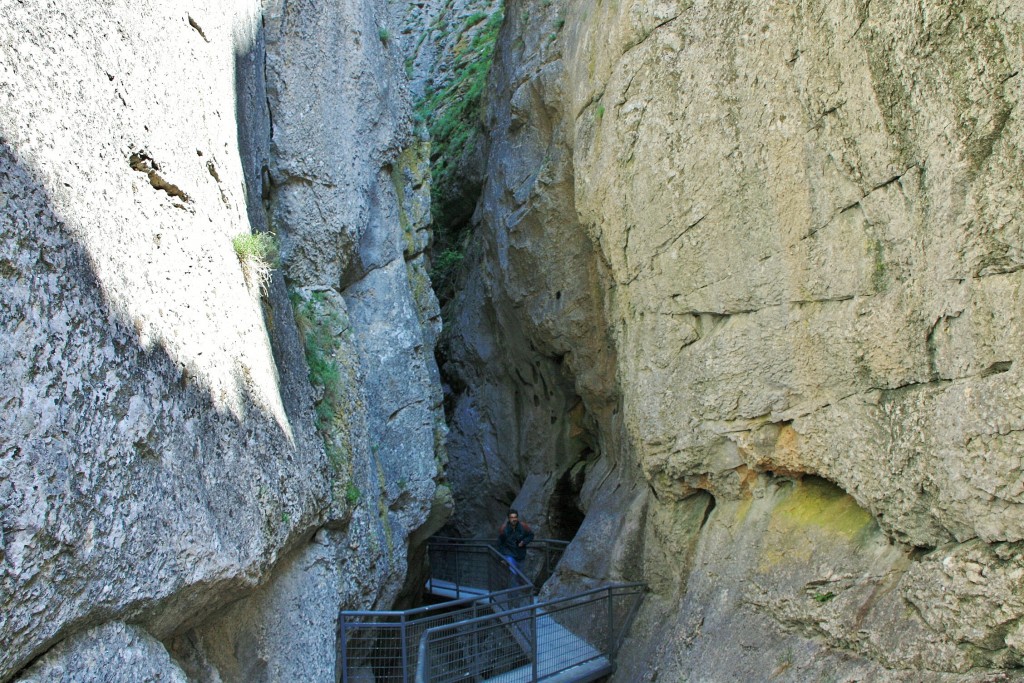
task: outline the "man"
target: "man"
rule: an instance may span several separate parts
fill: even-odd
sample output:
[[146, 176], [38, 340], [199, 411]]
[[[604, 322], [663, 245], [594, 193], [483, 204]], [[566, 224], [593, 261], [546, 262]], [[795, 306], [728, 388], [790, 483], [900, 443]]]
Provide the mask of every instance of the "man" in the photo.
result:
[[520, 563], [526, 559], [526, 547], [534, 538], [534, 534], [528, 525], [520, 521], [517, 509], [509, 509], [507, 519], [500, 528], [498, 538], [498, 549], [513, 568], [520, 569]]

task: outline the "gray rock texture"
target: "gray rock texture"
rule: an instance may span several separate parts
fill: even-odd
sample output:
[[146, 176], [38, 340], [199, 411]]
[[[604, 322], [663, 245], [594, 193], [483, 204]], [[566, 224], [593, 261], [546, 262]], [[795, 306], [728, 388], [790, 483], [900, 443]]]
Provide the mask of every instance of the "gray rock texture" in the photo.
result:
[[[205, 14], [155, 3], [133, 11], [35, 2], [4, 4], [2, 71], [3, 276], [2, 451], [0, 487], [5, 548], [0, 588], [3, 613], [0, 680], [64, 635], [112, 618], [130, 619], [164, 638], [183, 622], [254, 587], [282, 551], [323, 521], [328, 493], [326, 461], [313, 428], [310, 397], [295, 327], [281, 324], [268, 334], [265, 318], [289, 321], [291, 314], [279, 280], [265, 305], [245, 281], [230, 239], [249, 230], [235, 118], [234, 58], [255, 30], [249, 18], [212, 8]], [[183, 65], [191, 65], [196, 75], [187, 89], [178, 86]], [[156, 48], [165, 56], [155, 63], [138, 57]]]
[[[110, 670], [111, 680], [144, 680], [146, 659], [159, 674], [169, 646], [191, 677], [202, 680], [333, 680], [337, 609], [391, 604], [404, 588], [408, 537], [426, 523], [439, 527], [450, 504], [434, 452], [444, 433], [432, 347], [439, 331], [438, 310], [427, 283], [422, 253], [427, 241], [421, 142], [412, 135], [399, 55], [378, 36], [385, 3], [133, 3], [130, 8], [84, 3], [0, 0], [0, 269], [4, 291], [0, 304], [0, 614], [0, 681], [7, 681], [35, 658], [73, 680], [90, 680], [89, 662], [131, 640], [139, 654]], [[265, 292], [245, 275], [231, 238], [270, 228], [282, 239], [282, 269], [273, 273]], [[311, 332], [326, 331], [331, 382], [310, 382]]]
[[[266, 13], [268, 100], [272, 116], [269, 218], [282, 239], [284, 270], [298, 298], [318, 300], [318, 319], [337, 320], [335, 360], [348, 376], [321, 390], [340, 392], [343, 409], [335, 411], [326, 430], [340, 436], [334, 469], [351, 472], [353, 485], [335, 493], [336, 507], [350, 506], [364, 528], [378, 530], [359, 541], [360, 566], [382, 579], [378, 593], [348, 595], [341, 603], [354, 608], [389, 607], [404, 585], [408, 536], [431, 518], [436, 528], [446, 497], [437, 487], [443, 455], [434, 448], [445, 440], [442, 399], [433, 349], [440, 330], [440, 311], [429, 286], [424, 254], [429, 240], [429, 148], [413, 131], [399, 48], [387, 36], [388, 4], [384, 2], [281, 4]], [[336, 514], [344, 523], [349, 511]], [[306, 334], [307, 355], [312, 343]]]
[[[1024, 203], [1020, 103], [1024, 53], [1024, 14], [1016, 2], [767, 4], [634, 1], [611, 3], [523, 1], [508, 12], [491, 76], [488, 171], [468, 273], [445, 342], [449, 372], [460, 384], [448, 447], [459, 523], [468, 533], [489, 528], [517, 495], [548, 534], [569, 504], [585, 514], [552, 593], [608, 578], [647, 579], [657, 595], [640, 620], [652, 628], [629, 645], [621, 680], [723, 680], [975, 680], [1021, 664], [1017, 548], [1024, 536], [1019, 446], [1022, 252], [1017, 218]], [[851, 541], [829, 526], [838, 506], [864, 521]], [[672, 623], [671, 639], [652, 627]]]
[[470, 43], [484, 25], [488, 16], [503, 9], [501, 0], [453, 0], [449, 2], [444, 1], [391, 3], [392, 14], [391, 23], [398, 28], [398, 41], [402, 51], [411, 94], [416, 100], [445, 87], [453, 79], [458, 77], [456, 62], [460, 43]]
[[17, 678], [18, 683], [70, 683], [80, 681], [105, 681], [111, 683], [186, 683], [189, 679], [170, 657], [160, 642], [136, 627], [119, 622], [111, 622], [102, 626], [82, 632], [62, 642]]

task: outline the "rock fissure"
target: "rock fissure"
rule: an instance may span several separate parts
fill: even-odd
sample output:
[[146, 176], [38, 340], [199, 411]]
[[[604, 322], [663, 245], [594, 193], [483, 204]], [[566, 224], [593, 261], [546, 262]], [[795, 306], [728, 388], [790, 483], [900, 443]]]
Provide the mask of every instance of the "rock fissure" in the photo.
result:
[[[337, 680], [337, 609], [391, 606], [417, 593], [422, 544], [455, 505], [452, 531], [490, 536], [511, 504], [539, 531], [571, 541], [544, 592], [552, 597], [618, 579], [644, 579], [653, 589], [619, 655], [613, 680], [988, 680], [1009, 676], [1024, 663], [1024, 616], [1019, 539], [1024, 538], [1020, 357], [1024, 326], [1018, 215], [1024, 208], [1016, 93], [1024, 18], [1006, 4], [932, 2], [765, 4], [522, 0], [511, 8], [483, 1], [198, 4], [188, 12], [156, 5], [120, 10], [28, 0], [12, 4], [0, 30], [0, 273], [4, 288], [0, 448], [0, 596], [0, 681], [119, 675], [125, 680]], [[273, 232], [281, 239], [264, 292], [244, 287], [233, 237]]]

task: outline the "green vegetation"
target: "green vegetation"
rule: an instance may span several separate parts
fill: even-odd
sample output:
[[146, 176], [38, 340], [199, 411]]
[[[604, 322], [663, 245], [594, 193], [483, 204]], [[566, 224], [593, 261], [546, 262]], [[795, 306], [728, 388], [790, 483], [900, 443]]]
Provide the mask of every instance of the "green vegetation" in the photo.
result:
[[835, 597], [835, 593], [830, 591], [825, 593], [816, 593], [813, 597], [814, 600], [820, 603], [825, 603], [829, 601]]
[[555, 41], [557, 39], [558, 35], [564, 27], [565, 23], [564, 17], [559, 17], [555, 22], [554, 26], [554, 30], [548, 35], [548, 43]]
[[379, 29], [378, 35], [381, 42], [386, 43], [390, 40], [390, 33], [387, 28], [382, 28]]
[[477, 24], [484, 19], [488, 17], [486, 12], [479, 11], [472, 14], [464, 21], [463, 26], [465, 28], [469, 28]]
[[345, 493], [345, 500], [349, 505], [354, 506], [358, 503], [361, 497], [361, 492], [354, 482], [349, 481], [346, 486]]
[[599, 104], [596, 109], [596, 117], [598, 121], [602, 121], [605, 111], [605, 106]]
[[338, 335], [349, 333], [351, 328], [344, 323], [338, 313], [332, 309], [321, 292], [313, 292], [308, 300], [294, 291], [291, 296], [297, 325], [303, 341], [310, 383], [316, 388], [320, 397], [315, 403], [318, 431], [323, 439], [329, 463], [336, 474], [340, 474], [348, 463], [343, 438], [346, 434], [342, 372], [340, 361], [341, 342]]
[[464, 253], [459, 249], [450, 248], [441, 252], [434, 258], [431, 270], [431, 279], [435, 291], [442, 291], [449, 292], [454, 290], [458, 273], [464, 259]]
[[278, 266], [279, 248], [276, 236], [272, 233], [244, 233], [236, 236], [232, 239], [232, 244], [236, 254], [240, 261], [259, 261], [271, 268]]
[[232, 240], [232, 245], [242, 267], [244, 277], [249, 286], [258, 286], [262, 293], [266, 294], [271, 271], [279, 265], [279, 245], [275, 235], [271, 233], [244, 233], [235, 236]]
[[[431, 281], [442, 303], [451, 297], [469, 228], [469, 222], [480, 191], [479, 183], [465, 180], [459, 166], [472, 153], [478, 137], [484, 105], [484, 93], [498, 32], [503, 20], [503, 12], [500, 8], [489, 16], [481, 12], [473, 14], [460, 24], [458, 30], [466, 32], [472, 29], [472, 37], [466, 36], [459, 40], [455, 49], [452, 80], [439, 89], [428, 93], [416, 106], [417, 117], [427, 122], [432, 144], [431, 163], [431, 206], [434, 240], [432, 258]], [[434, 27], [440, 30], [440, 22]]]

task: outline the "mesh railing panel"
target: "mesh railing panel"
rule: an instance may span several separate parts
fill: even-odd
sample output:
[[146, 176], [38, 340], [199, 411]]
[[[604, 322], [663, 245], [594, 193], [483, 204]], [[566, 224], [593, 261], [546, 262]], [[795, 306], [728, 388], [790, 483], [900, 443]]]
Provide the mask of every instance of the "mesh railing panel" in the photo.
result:
[[428, 547], [431, 581], [442, 581], [449, 582], [461, 590], [468, 588], [488, 592], [497, 592], [511, 588], [533, 586], [522, 573], [511, 569], [494, 549], [487, 545], [465, 544], [431, 543]]
[[491, 547], [467, 543], [432, 543], [429, 548], [431, 579], [488, 591], [487, 595], [401, 612], [342, 611], [339, 626], [340, 664], [343, 683], [409, 683], [417, 681], [491, 680], [502, 683], [542, 680], [571, 667], [584, 666], [589, 662], [607, 666], [639, 605], [644, 590], [641, 584], [618, 585], [533, 605], [532, 586], [521, 573], [511, 570]]
[[[560, 560], [570, 542], [551, 539], [536, 539], [527, 548], [527, 556], [525, 561], [521, 564], [522, 572], [534, 585], [539, 586], [549, 577]], [[446, 553], [451, 552], [458, 547], [481, 547], [494, 546], [494, 539], [479, 538], [475, 539], [464, 539], [441, 537], [436, 537], [430, 543], [430, 548]], [[435, 556], [440, 563], [445, 562], [445, 558], [431, 555], [431, 564], [435, 563]], [[437, 578], [444, 578], [436, 574]]]
[[[593, 646], [612, 655], [616, 653], [643, 595], [642, 587], [631, 585], [618, 585], [599, 590], [608, 592], [606, 596], [601, 599], [601, 614], [590, 612], [593, 602], [588, 593], [578, 596], [573, 596], [562, 599], [558, 608], [550, 611], [551, 616], [558, 624], [585, 640]], [[587, 604], [592, 618], [584, 619], [577, 618], [581, 611], [574, 607]]]
[[[643, 593], [642, 585], [627, 585], [598, 589], [580, 595], [484, 616], [472, 621], [433, 628], [426, 632], [421, 643], [421, 679], [439, 683], [462, 680], [493, 680], [508, 683], [543, 680], [570, 668], [594, 663], [609, 667], [623, 629], [638, 605]], [[508, 648], [513, 641], [518, 647], [518, 651]]]
[[[494, 613], [495, 609], [513, 609], [529, 604], [532, 600], [531, 587], [520, 587], [482, 598], [449, 602], [423, 609], [406, 612], [342, 612], [339, 626], [343, 683], [368, 680], [377, 683], [403, 683], [414, 680], [419, 651], [418, 646], [422, 634], [431, 627], [459, 622]], [[375, 678], [366, 678], [371, 673]]]
[[[422, 642], [424, 654], [427, 658], [419, 679], [436, 683], [445, 683], [451, 681], [482, 681], [529, 666], [531, 659], [519, 632], [531, 627], [532, 621], [528, 613], [505, 618], [496, 615], [483, 623], [457, 624], [446, 628], [443, 634]], [[524, 676], [512, 676], [502, 680], [531, 680], [531, 675], [528, 671]]]

